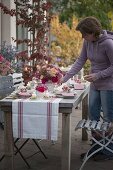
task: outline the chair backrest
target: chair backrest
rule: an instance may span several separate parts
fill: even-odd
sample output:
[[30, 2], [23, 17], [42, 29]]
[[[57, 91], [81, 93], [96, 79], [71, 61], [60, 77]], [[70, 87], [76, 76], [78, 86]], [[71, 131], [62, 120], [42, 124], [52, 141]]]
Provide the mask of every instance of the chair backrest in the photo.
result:
[[[11, 94], [15, 89], [21, 85], [25, 85], [24, 84], [22, 76], [22, 73], [15, 73], [9, 76], [1, 76], [0, 79], [0, 99], [1, 99]], [[0, 109], [0, 127], [1, 125], [3, 126], [4, 119], [4, 115], [2, 111]]]
[[6, 76], [0, 76], [0, 99], [5, 97], [10, 94], [15, 90], [15, 88], [19, 87], [20, 85], [24, 85], [24, 79], [22, 77], [22, 73], [14, 73], [14, 74]]
[[12, 76], [13, 80], [13, 84], [14, 88], [16, 88], [20, 86], [20, 85], [24, 85], [24, 83], [25, 85], [24, 80], [22, 76], [22, 73], [14, 73]]
[[13, 92], [14, 89], [13, 84], [13, 80], [12, 76], [0, 76], [0, 98], [2, 98], [8, 95]]
[[86, 128], [92, 130], [107, 131], [108, 127], [109, 129], [110, 123], [108, 122], [104, 122], [102, 121], [103, 122], [99, 121], [92, 120], [94, 121], [88, 120], [82, 119], [84, 120], [80, 120], [77, 125], [76, 124], [75, 130], [77, 130], [81, 128]]

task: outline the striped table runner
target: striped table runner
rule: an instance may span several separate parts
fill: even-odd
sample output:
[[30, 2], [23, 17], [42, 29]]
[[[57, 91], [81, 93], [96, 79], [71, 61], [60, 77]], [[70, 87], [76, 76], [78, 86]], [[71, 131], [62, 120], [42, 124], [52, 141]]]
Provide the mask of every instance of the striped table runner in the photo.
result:
[[58, 132], [58, 120], [59, 102], [62, 100], [59, 98], [51, 98], [53, 99], [46, 100], [42, 99], [38, 100], [20, 99], [14, 100], [12, 104], [12, 113], [13, 131], [13, 136], [17, 138], [25, 138], [40, 139], [57, 140]]

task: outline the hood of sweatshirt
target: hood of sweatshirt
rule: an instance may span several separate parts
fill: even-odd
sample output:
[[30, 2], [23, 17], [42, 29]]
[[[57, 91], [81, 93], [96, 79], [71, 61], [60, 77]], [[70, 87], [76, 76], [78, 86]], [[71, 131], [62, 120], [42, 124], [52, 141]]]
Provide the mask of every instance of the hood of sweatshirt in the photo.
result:
[[98, 43], [100, 43], [107, 39], [113, 39], [113, 32], [105, 30], [102, 31], [102, 35], [98, 40], [97, 39]]

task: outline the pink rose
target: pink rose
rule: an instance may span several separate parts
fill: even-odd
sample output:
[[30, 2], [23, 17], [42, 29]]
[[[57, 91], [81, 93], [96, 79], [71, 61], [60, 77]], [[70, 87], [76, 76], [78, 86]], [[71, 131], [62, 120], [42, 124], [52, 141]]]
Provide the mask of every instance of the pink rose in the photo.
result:
[[0, 54], [0, 62], [4, 61], [4, 57]]
[[53, 83], [59, 82], [58, 81], [58, 77], [56, 76], [57, 77], [52, 77], [52, 79], [51, 79]]
[[5, 64], [10, 67], [11, 63], [10, 62], [6, 60]]
[[47, 87], [42, 85], [38, 86], [37, 85], [36, 90], [42, 93], [47, 90]]
[[43, 78], [42, 80], [41, 78], [42, 84], [45, 84], [48, 80], [48, 78]]

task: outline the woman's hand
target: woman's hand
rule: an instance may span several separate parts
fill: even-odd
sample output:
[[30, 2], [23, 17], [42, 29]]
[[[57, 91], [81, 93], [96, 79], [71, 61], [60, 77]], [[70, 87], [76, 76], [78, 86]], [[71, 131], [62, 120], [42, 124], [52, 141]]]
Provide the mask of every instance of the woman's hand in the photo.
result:
[[95, 73], [87, 75], [86, 76], [85, 74], [84, 79], [90, 82], [95, 82], [93, 81], [97, 80], [97, 77]]

